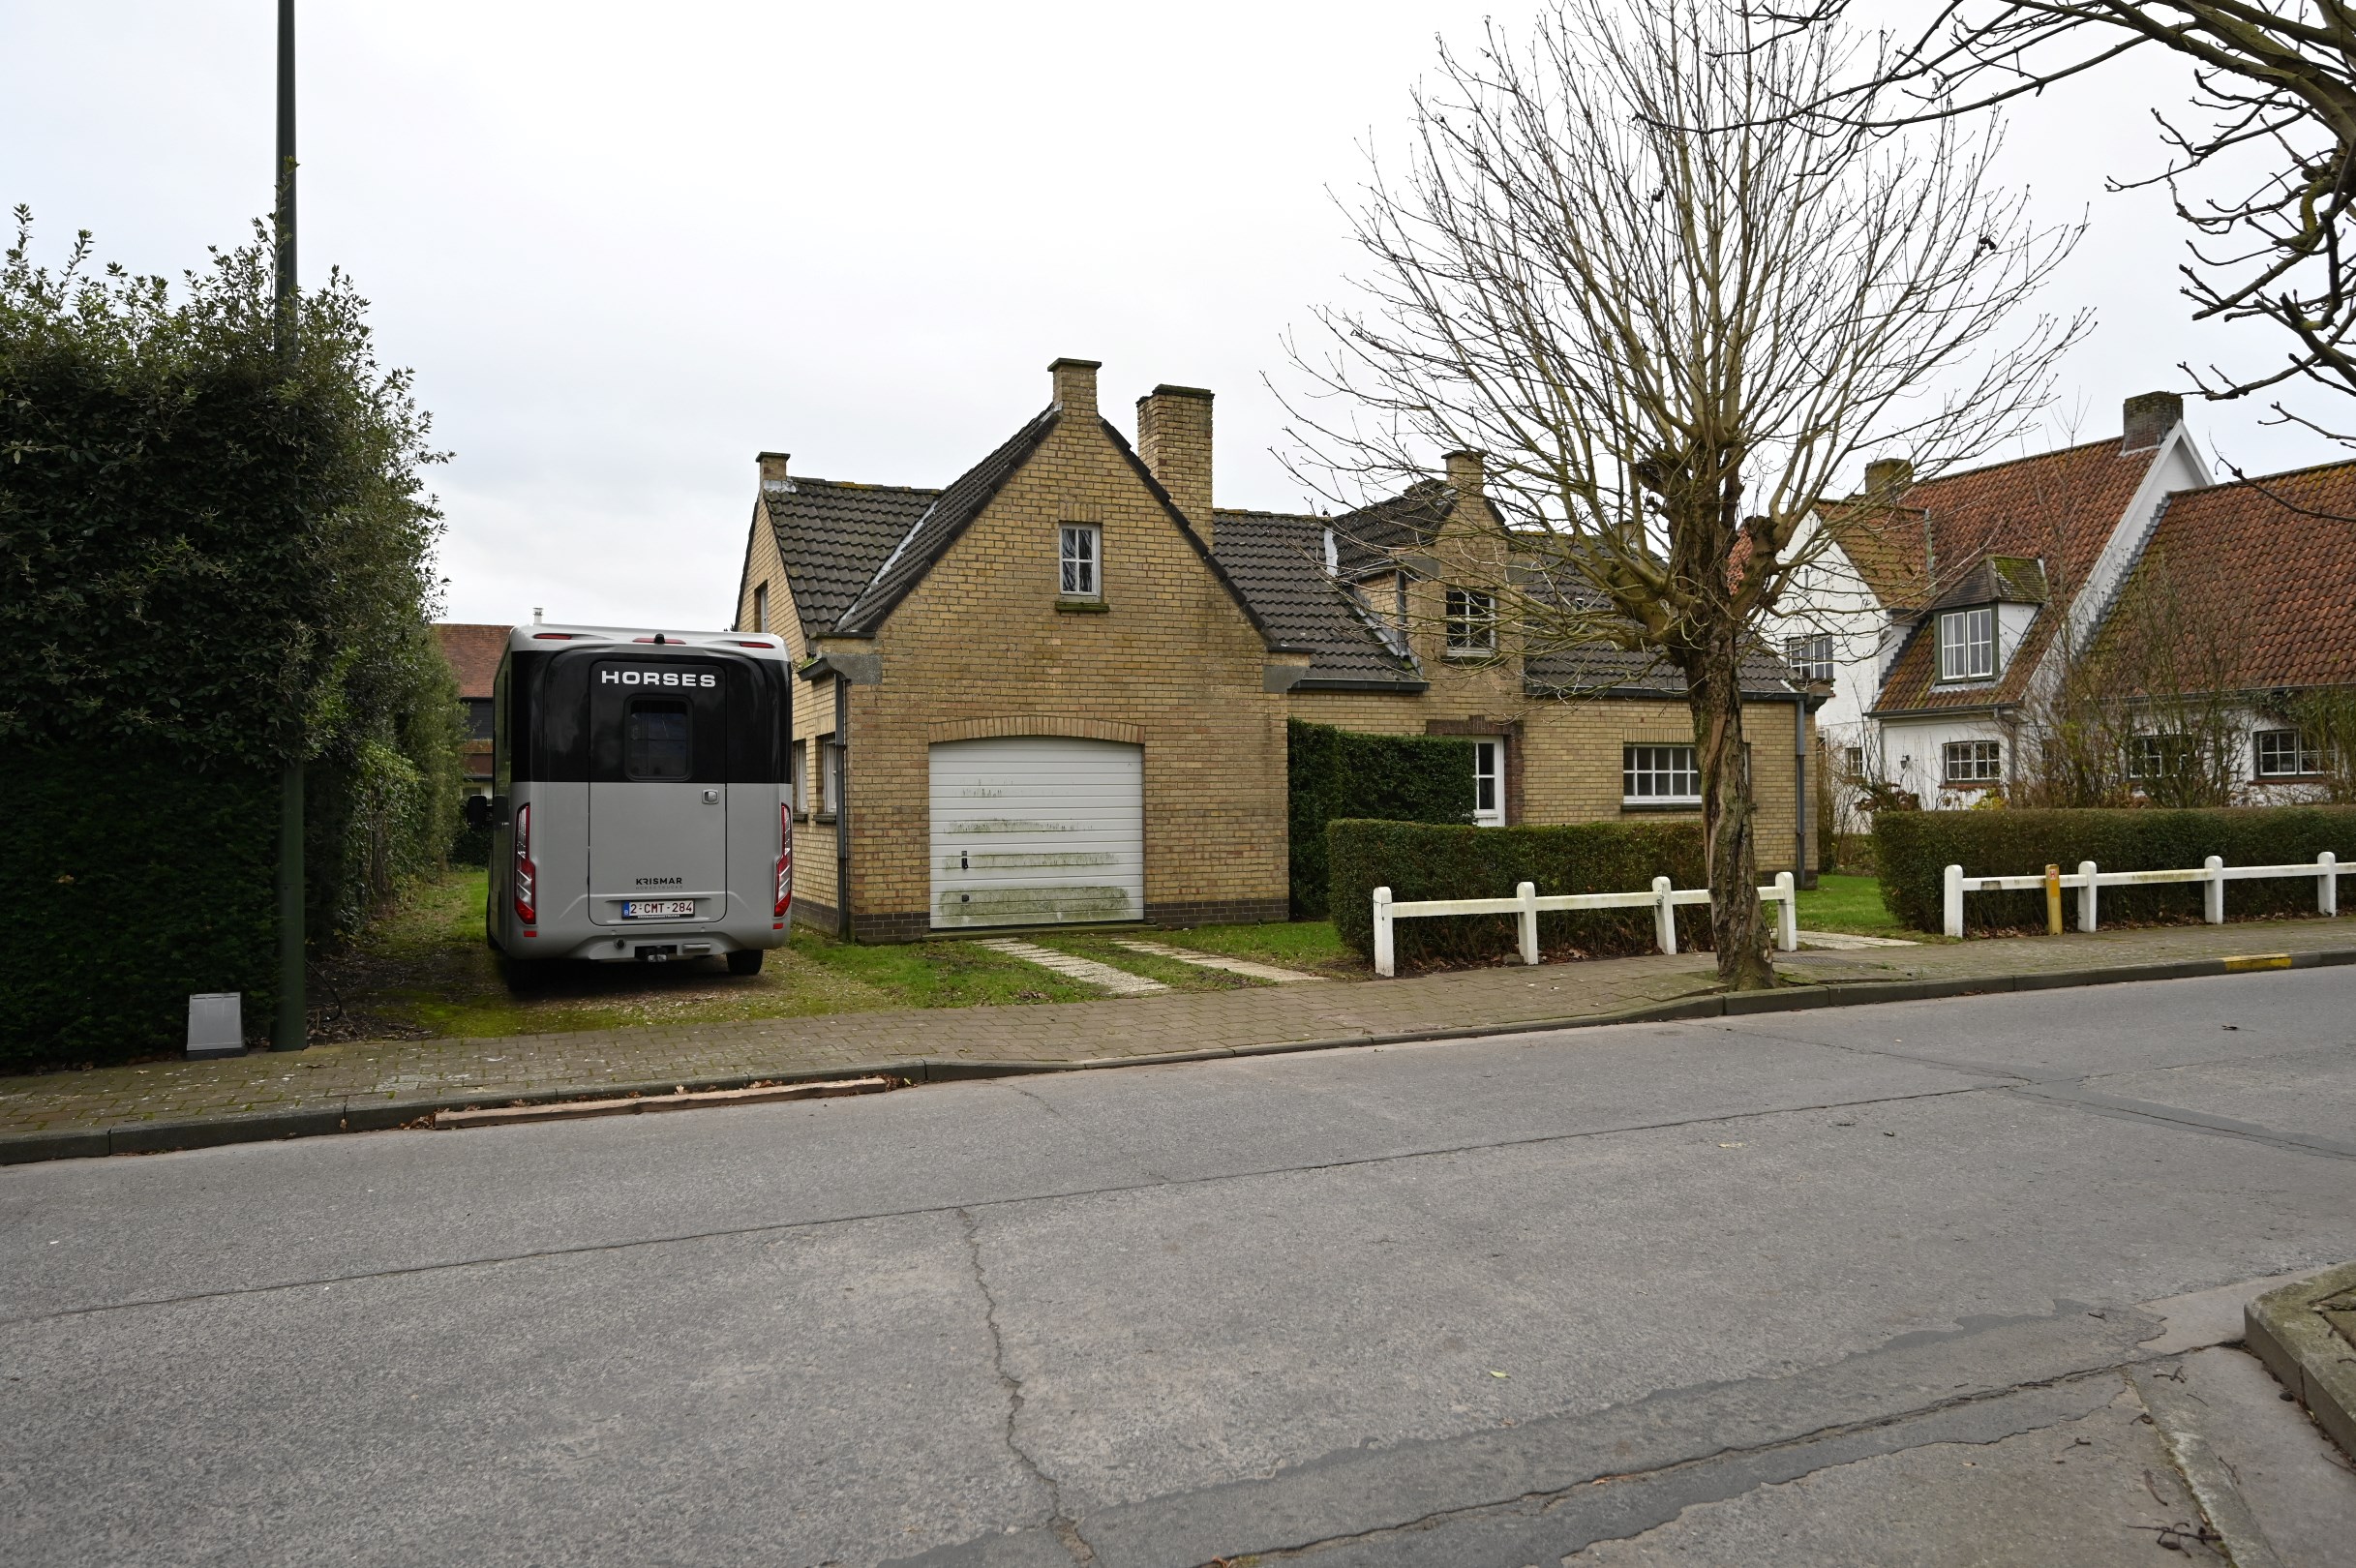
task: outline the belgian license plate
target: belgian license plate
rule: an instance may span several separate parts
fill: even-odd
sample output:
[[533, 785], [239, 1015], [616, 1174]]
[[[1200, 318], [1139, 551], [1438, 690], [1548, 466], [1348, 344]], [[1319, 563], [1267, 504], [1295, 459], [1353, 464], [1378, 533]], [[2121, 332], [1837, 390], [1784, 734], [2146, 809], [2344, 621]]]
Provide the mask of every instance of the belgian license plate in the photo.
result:
[[633, 900], [623, 902], [622, 913], [625, 919], [693, 918], [696, 908], [694, 899], [679, 900]]

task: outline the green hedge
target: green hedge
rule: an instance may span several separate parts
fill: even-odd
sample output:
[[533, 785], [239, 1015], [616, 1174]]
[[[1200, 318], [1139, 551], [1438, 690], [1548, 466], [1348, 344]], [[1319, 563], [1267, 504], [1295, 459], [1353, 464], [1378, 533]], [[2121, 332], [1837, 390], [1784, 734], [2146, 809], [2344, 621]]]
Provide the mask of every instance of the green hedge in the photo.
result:
[[[2170, 810], [2093, 809], [1879, 812], [1873, 837], [1884, 901], [1899, 922], [1932, 933], [1943, 929], [1943, 868], [1954, 862], [1970, 876], [2037, 875], [2050, 862], [2073, 873], [2081, 860], [2092, 859], [2105, 872], [2197, 867], [2212, 854], [2230, 865], [2299, 863], [2331, 849], [2343, 863], [2356, 859], [2356, 808], [2286, 806]], [[2200, 920], [2203, 889], [2196, 884], [2100, 890], [2099, 910], [2104, 923]], [[2229, 883], [2226, 894], [2228, 918], [2314, 912], [2316, 888], [2310, 880], [2266, 880]], [[2041, 929], [2045, 920], [2044, 894], [2040, 891], [1973, 894], [1964, 900], [1967, 928], [1977, 930]]]
[[1290, 896], [1294, 918], [1314, 920], [1328, 913], [1327, 824], [1338, 818], [1370, 818], [1417, 823], [1468, 824], [1472, 790], [1472, 741], [1456, 738], [1362, 734], [1292, 719], [1288, 725], [1288, 804]]
[[[1365, 956], [1373, 954], [1372, 892], [1388, 885], [1397, 900], [1512, 896], [1520, 881], [1533, 882], [1541, 894], [1646, 890], [1655, 876], [1669, 875], [1680, 890], [1707, 886], [1702, 828], [1695, 822], [1479, 828], [1344, 819], [1328, 826], [1334, 923], [1342, 940]], [[1516, 951], [1517, 937], [1512, 916], [1438, 918], [1399, 921], [1394, 927], [1396, 955], [1403, 968], [1421, 963], [1478, 961]], [[1655, 951], [1653, 917], [1649, 910], [1545, 914], [1540, 917], [1540, 946], [1549, 952], [1568, 948], [1592, 956]], [[1708, 946], [1707, 908], [1690, 905], [1677, 911], [1680, 946], [1699, 949]]]
[[279, 772], [250, 769], [205, 773], [148, 754], [9, 748], [0, 754], [0, 1070], [20, 1071], [169, 1052], [183, 1046], [189, 993], [242, 990], [249, 1038], [265, 1036], [273, 1008], [275, 920], [271, 884], [279, 811]]

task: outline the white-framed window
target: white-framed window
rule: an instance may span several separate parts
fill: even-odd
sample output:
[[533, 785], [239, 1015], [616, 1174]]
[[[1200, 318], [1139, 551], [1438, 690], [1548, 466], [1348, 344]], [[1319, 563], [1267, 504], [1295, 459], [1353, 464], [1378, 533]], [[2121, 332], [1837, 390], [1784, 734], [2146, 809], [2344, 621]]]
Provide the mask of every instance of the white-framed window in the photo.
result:
[[820, 747], [821, 763], [821, 815], [838, 814], [840, 807], [842, 764], [842, 749], [833, 735], [819, 737], [816, 744]]
[[1830, 683], [1835, 676], [1833, 638], [1827, 633], [1786, 638], [1786, 659], [1794, 678], [1797, 681]]
[[1865, 749], [1861, 746], [1853, 745], [1845, 748], [1844, 760], [1847, 770], [1852, 779], [1863, 778], [1865, 769]]
[[1453, 655], [1481, 655], [1494, 651], [1496, 646], [1496, 615], [1494, 595], [1477, 590], [1450, 588], [1445, 590], [1446, 651]]
[[767, 581], [756, 586], [753, 596], [752, 623], [749, 629], [755, 632], [766, 632], [769, 628], [768, 619], [769, 587]]
[[1473, 744], [1474, 825], [1502, 827], [1505, 823], [1503, 784], [1503, 743], [1495, 739], [1476, 739]]
[[2253, 737], [2253, 756], [2255, 775], [2261, 778], [2280, 778], [2311, 775], [2323, 771], [2323, 759], [2318, 750], [2309, 745], [2302, 733], [2292, 730], [2257, 731]]
[[1943, 749], [1944, 782], [1952, 785], [1979, 785], [2002, 782], [2002, 743], [1992, 739], [1946, 742]]
[[1693, 744], [1631, 744], [1623, 746], [1623, 803], [1631, 805], [1699, 805], [1702, 799], [1701, 781]]
[[2178, 735], [2154, 734], [2137, 734], [2130, 738], [2126, 761], [2128, 776], [2137, 780], [2172, 777], [2183, 773], [2192, 748], [2191, 739]]
[[1066, 525], [1059, 528], [1060, 593], [1062, 597], [1095, 599], [1102, 597], [1101, 552], [1101, 528], [1094, 525]]
[[1995, 612], [1993, 606], [1943, 613], [1939, 618], [1940, 680], [1990, 679], [1996, 674], [1995, 646]]

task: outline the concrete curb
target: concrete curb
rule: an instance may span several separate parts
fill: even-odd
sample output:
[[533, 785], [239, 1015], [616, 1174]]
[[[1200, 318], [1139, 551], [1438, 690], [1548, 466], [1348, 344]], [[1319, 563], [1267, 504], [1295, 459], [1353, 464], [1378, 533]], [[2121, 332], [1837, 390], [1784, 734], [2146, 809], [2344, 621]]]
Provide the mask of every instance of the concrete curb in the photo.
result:
[[2282, 1385], [2295, 1396], [2344, 1453], [2356, 1458], [2356, 1346], [2324, 1314], [2327, 1305], [2341, 1297], [2335, 1307], [2356, 1328], [2356, 1263], [2348, 1263], [2258, 1297], [2245, 1308], [2246, 1341]]
[[906, 1059], [829, 1069], [756, 1072], [626, 1084], [582, 1084], [532, 1091], [432, 1098], [351, 1097], [339, 1103], [180, 1121], [137, 1123], [104, 1129], [0, 1134], [0, 1165], [206, 1147], [406, 1127], [441, 1111], [722, 1090], [884, 1074], [919, 1084], [1187, 1063], [1657, 1022], [1684, 1021], [1999, 993], [2356, 965], [2356, 948], [2285, 954], [2257, 954], [2027, 975], [1892, 981], [1836, 981], [1795, 985], [1769, 992], [1696, 995], [1593, 1014], [1254, 1044], [1149, 1055], [1060, 1060]]

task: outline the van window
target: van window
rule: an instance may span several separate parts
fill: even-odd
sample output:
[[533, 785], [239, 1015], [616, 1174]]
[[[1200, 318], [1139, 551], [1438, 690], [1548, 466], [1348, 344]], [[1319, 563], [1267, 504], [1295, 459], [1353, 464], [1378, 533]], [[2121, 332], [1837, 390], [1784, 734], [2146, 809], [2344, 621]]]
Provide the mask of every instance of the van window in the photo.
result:
[[689, 706], [683, 701], [641, 698], [631, 700], [625, 720], [624, 773], [631, 780], [684, 780], [692, 777]]

